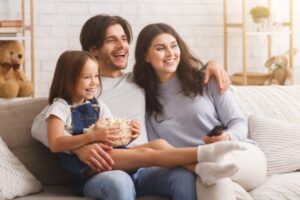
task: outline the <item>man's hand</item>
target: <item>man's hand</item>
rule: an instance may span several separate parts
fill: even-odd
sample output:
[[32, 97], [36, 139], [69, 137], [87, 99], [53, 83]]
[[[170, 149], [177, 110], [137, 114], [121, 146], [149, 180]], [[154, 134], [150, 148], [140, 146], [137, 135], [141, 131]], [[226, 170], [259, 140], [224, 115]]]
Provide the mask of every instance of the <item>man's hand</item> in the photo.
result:
[[218, 63], [214, 61], [208, 61], [207, 66], [205, 73], [205, 77], [204, 81], [205, 85], [209, 81], [210, 77], [214, 76], [217, 79], [221, 95], [222, 94], [228, 89], [228, 88], [230, 84], [230, 80], [228, 75], [227, 73], [222, 66]]
[[92, 143], [94, 144], [89, 144], [72, 151], [72, 153], [76, 154], [80, 160], [89, 166], [92, 171], [98, 172], [112, 170], [112, 165], [114, 165], [114, 162], [110, 156], [107, 152], [113, 149], [112, 148], [112, 147], [99, 143]]

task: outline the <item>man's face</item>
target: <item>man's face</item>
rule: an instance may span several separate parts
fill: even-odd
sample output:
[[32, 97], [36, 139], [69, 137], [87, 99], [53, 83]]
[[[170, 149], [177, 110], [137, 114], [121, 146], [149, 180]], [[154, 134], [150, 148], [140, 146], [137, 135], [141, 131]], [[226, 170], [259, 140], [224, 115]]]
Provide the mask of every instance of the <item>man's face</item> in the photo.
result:
[[102, 47], [99, 48], [94, 50], [93, 53], [97, 56], [101, 69], [101, 74], [105, 76], [108, 76], [113, 77], [121, 75], [121, 70], [126, 68], [128, 63], [128, 52], [129, 46], [128, 42], [127, 37], [121, 25], [120, 24], [116, 24], [108, 27], [105, 34], [105, 38]]

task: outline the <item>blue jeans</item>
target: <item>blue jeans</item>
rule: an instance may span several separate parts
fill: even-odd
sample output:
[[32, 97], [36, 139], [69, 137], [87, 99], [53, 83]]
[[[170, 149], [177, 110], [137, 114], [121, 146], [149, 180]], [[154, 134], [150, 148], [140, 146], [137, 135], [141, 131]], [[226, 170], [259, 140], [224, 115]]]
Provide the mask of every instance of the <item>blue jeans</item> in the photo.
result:
[[197, 200], [196, 193], [196, 188], [195, 184], [196, 182], [196, 178], [195, 174], [181, 167], [172, 168], [170, 169], [166, 168], [154, 167], [146, 168], [139, 169], [137, 173], [133, 175], [133, 179], [135, 184], [135, 187], [137, 192], [137, 196], [161, 196], [170, 197], [174, 200]]
[[99, 200], [135, 200], [136, 195], [134, 185], [130, 175], [123, 171], [117, 170], [112, 170], [114, 171], [109, 171], [100, 173], [90, 178], [86, 183], [83, 189], [83, 192], [84, 196], [93, 198]]
[[139, 169], [136, 173], [132, 175], [132, 179], [127, 173], [119, 170], [104, 172], [98, 174], [89, 179], [86, 183], [83, 190], [84, 196], [97, 199], [110, 200], [135, 200], [136, 196], [161, 196], [170, 197], [174, 200], [196, 200], [196, 189], [195, 185], [196, 177], [193, 173], [181, 167], [169, 169], [156, 167], [152, 167], [150, 168], [145, 168]]

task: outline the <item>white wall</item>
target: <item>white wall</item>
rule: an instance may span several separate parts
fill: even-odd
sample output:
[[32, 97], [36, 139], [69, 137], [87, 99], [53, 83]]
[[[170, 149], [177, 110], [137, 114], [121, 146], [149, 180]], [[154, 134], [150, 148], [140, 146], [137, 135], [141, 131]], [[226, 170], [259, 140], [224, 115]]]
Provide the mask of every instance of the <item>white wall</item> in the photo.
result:
[[[101, 13], [105, 13], [115, 15], [120, 15], [127, 19], [132, 25], [135, 39], [142, 27], [149, 23], [156, 22], [164, 22], [174, 26], [197, 56], [204, 61], [210, 59], [214, 59], [223, 64], [223, 0], [41, 0], [35, 2], [35, 58], [36, 96], [47, 96], [49, 88], [58, 56], [64, 51], [68, 49], [80, 49], [79, 36], [81, 27], [86, 20], [92, 16]], [[261, 38], [257, 38], [249, 41], [249, 66], [255, 66], [263, 70], [263, 64], [266, 59], [265, 55], [265, 39]], [[232, 37], [230, 40], [229, 56], [230, 72], [239, 70], [241, 65], [241, 41], [239, 37]], [[14, 18], [14, 15], [20, 15], [16, 5], [20, 5], [20, 0], [0, 0], [0, 18]], [[300, 1], [294, 0], [294, 11], [295, 41], [294, 45], [299, 48], [300, 25]], [[241, 11], [240, 0], [230, 0], [230, 19], [238, 21]], [[286, 40], [278, 37], [274, 39], [274, 53], [280, 53], [284, 51], [288, 48]], [[282, 12], [282, 7], [287, 7], [289, 0], [272, 0], [278, 13], [284, 14], [282, 18], [288, 15], [285, 8]], [[296, 76], [295, 80], [300, 84], [300, 52], [295, 57], [296, 71]], [[133, 50], [134, 46], [134, 42], [131, 48], [131, 54], [129, 70], [130, 70], [133, 62]], [[264, 4], [267, 0], [256, 0], [257, 4]]]

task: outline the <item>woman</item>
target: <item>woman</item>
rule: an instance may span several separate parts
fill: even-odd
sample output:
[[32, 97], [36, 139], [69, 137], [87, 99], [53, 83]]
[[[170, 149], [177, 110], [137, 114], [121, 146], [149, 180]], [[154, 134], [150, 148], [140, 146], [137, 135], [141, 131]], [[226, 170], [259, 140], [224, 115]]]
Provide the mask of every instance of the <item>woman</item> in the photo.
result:
[[[167, 24], [159, 23], [146, 26], [140, 33], [137, 40], [135, 55], [136, 62], [133, 71], [135, 79], [138, 85], [145, 89], [146, 96], [147, 128], [149, 139], [163, 138], [172, 145], [176, 147], [184, 147], [201, 145], [224, 141], [238, 141], [247, 143], [247, 151], [238, 154], [230, 155], [239, 167], [239, 171], [232, 179], [247, 190], [251, 190], [259, 185], [264, 181], [266, 174], [266, 169], [265, 158], [262, 152], [253, 144], [247, 138], [247, 124], [237, 106], [230, 91], [226, 91], [222, 96], [218, 91], [217, 82], [213, 79], [206, 85], [202, 84], [204, 79], [203, 73], [197, 70], [203, 66], [202, 62], [193, 56], [185, 43], [174, 29]], [[216, 126], [228, 127], [218, 136], [206, 136]], [[261, 162], [255, 166], [251, 165], [253, 160]], [[255, 176], [255, 181], [251, 178]]]

